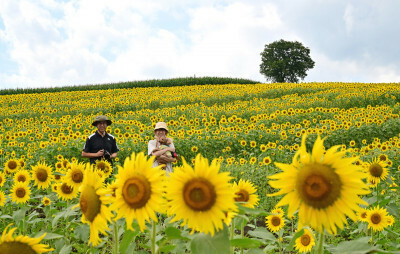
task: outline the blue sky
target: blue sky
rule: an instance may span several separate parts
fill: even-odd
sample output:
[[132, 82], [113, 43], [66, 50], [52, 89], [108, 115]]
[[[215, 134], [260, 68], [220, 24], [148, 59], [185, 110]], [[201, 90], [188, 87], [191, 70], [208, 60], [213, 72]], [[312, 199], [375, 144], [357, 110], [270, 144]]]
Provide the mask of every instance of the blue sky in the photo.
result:
[[308, 72], [305, 82], [400, 82], [400, 19], [397, 13], [400, 8], [400, 1], [339, 1], [305, 0], [291, 1], [287, 0], [275, 1], [260, 0], [224, 1], [159, 0], [155, 1], [122, 0], [0, 0], [0, 88], [49, 87], [73, 85], [195, 76], [213, 76], [246, 78], [262, 82], [267, 80], [258, 72], [264, 45], [280, 39], [298, 41], [311, 50], [311, 56], [315, 62], [315, 67]]

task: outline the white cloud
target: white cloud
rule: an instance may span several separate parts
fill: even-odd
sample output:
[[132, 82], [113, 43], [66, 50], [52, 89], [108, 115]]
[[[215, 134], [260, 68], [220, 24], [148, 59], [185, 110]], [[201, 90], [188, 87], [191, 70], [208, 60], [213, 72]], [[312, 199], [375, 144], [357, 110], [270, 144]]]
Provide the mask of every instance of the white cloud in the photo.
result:
[[354, 13], [354, 8], [349, 2], [346, 7], [343, 18], [345, 22], [345, 27], [347, 34], [351, 33], [353, 28], [354, 22], [353, 11]]
[[315, 53], [311, 56], [316, 63], [315, 68], [308, 72], [309, 75], [305, 78], [306, 83], [315, 81], [324, 82], [366, 82], [370, 83], [389, 82], [400, 82], [400, 76], [398, 72], [396, 72], [396, 66], [391, 64], [383, 65], [371, 65], [369, 61], [347, 60], [333, 60], [321, 53]]
[[[316, 65], [305, 81], [379, 81], [399, 80], [398, 64], [392, 61], [386, 63], [382, 60], [388, 53], [371, 51], [372, 40], [361, 40], [361, 44], [354, 41], [356, 36], [364, 34], [365, 24], [372, 22], [368, 10], [375, 10], [371, 6], [360, 11], [360, 7], [348, 3], [332, 4], [328, 7], [313, 3], [303, 7], [292, 3], [287, 7], [288, 2], [274, 4], [256, 0], [240, 1], [219, 0], [193, 1], [173, 0], [169, 1], [95, 0], [72, 0], [68, 1], [46, 0], [31, 1], [27, 0], [0, 0], [0, 18], [6, 29], [0, 31], [0, 49], [5, 48], [7, 57], [16, 63], [17, 72], [0, 73], [0, 84], [23, 86], [49, 86], [111, 82], [146, 79], [192, 76], [225, 76], [247, 78], [260, 81], [265, 80], [259, 72], [260, 54], [265, 45], [279, 39], [300, 41], [310, 49]], [[319, 16], [312, 17], [319, 10], [311, 10], [310, 5], [324, 10]], [[384, 16], [387, 6], [375, 14]], [[323, 17], [329, 17], [329, 27], [325, 26]], [[381, 22], [392, 21], [385, 15]], [[311, 24], [314, 28], [305, 28], [304, 24]], [[380, 62], [374, 61], [378, 56], [382, 56]], [[383, 37], [379, 36], [381, 44]], [[332, 14], [327, 13], [332, 9]]]

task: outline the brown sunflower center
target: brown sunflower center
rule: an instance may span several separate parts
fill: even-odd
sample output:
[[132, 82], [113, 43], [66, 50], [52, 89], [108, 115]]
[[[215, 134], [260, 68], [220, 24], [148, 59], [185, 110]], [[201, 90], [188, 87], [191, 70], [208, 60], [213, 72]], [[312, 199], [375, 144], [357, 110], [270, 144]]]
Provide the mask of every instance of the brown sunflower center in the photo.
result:
[[278, 227], [281, 223], [281, 218], [277, 216], [273, 216], [271, 219], [271, 224], [276, 227]]
[[21, 242], [17, 241], [13, 241], [11, 242], [4, 242], [0, 244], [0, 253], [5, 254], [21, 253], [26, 254], [34, 254], [38, 253], [31, 248], [28, 244]]
[[17, 177], [17, 181], [20, 182], [25, 182], [26, 181], [26, 177], [24, 175], [20, 175]]
[[62, 193], [67, 194], [71, 194], [73, 191], [73, 187], [72, 187], [65, 183], [64, 182], [61, 186], [61, 189]]
[[100, 162], [96, 164], [96, 167], [104, 172], [107, 172], [108, 170], [108, 165], [107, 167], [106, 163], [102, 162]]
[[8, 163], [8, 167], [11, 171], [12, 170], [16, 169], [18, 165], [16, 161], [11, 161]]
[[71, 176], [71, 177], [73, 181], [73, 182], [77, 183], [81, 183], [83, 180], [83, 173], [79, 170], [75, 171], [74, 171]]
[[379, 160], [382, 161], [386, 161], [387, 159], [386, 155], [383, 155], [383, 154], [379, 156]]
[[309, 245], [311, 241], [311, 237], [307, 234], [303, 234], [305, 235], [302, 235], [300, 241], [301, 239], [301, 243], [303, 246], [307, 246]]
[[375, 213], [371, 215], [371, 222], [374, 224], [379, 224], [382, 220], [382, 218], [379, 214]]
[[125, 201], [130, 207], [134, 209], [138, 209], [146, 205], [151, 196], [151, 186], [148, 180], [142, 176], [137, 175], [127, 180], [124, 185], [122, 189], [122, 195]]
[[216, 200], [216, 193], [215, 188], [208, 180], [201, 178], [196, 178], [191, 180], [186, 183], [183, 189], [183, 195], [185, 203], [192, 209], [196, 211], [206, 211], [210, 209], [215, 204]]
[[241, 189], [240, 191], [235, 193], [236, 194], [235, 201], [238, 202], [247, 202], [249, 199], [249, 193], [245, 190]]
[[96, 194], [96, 190], [91, 186], [86, 186], [84, 190], [82, 192], [80, 198], [79, 205], [80, 203], [80, 208], [85, 217], [88, 221], [93, 222], [93, 221], [100, 212], [101, 208], [101, 202], [100, 197]]
[[336, 200], [340, 197], [341, 191], [342, 183], [339, 176], [330, 166], [318, 163], [313, 163], [311, 164], [307, 164], [299, 171], [296, 183], [296, 188], [301, 199], [306, 204], [315, 208], [325, 208], [333, 205]]
[[0, 185], [3, 181], [3, 179], [0, 175]]
[[64, 167], [64, 168], [68, 168], [67, 167], [69, 163], [67, 160], [63, 160], [65, 161], [62, 161], [62, 163]]
[[55, 176], [54, 174], [54, 179], [56, 180], [60, 180], [61, 179], [61, 175], [56, 174]]
[[38, 181], [42, 182], [46, 182], [47, 178], [48, 178], [48, 174], [46, 170], [41, 168], [39, 168], [36, 172], [36, 176], [38, 180]]
[[367, 216], [367, 212], [363, 212], [362, 214], [361, 212], [361, 218], [365, 219]]
[[17, 188], [15, 191], [15, 195], [19, 198], [24, 198], [26, 194], [26, 192], [25, 188]]
[[383, 173], [383, 169], [381, 165], [378, 163], [372, 163], [369, 168], [369, 171], [372, 176], [377, 177], [381, 177], [382, 173]]

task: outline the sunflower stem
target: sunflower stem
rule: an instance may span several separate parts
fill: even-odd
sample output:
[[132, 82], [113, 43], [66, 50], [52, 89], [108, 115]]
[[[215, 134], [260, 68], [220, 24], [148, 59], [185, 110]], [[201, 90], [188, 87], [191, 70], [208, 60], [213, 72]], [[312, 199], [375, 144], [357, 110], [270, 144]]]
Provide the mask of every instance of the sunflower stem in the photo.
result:
[[151, 238], [150, 236], [151, 240], [151, 253], [154, 254], [156, 253], [156, 238], [155, 240], [156, 236], [156, 223], [153, 219], [152, 221], [152, 225]]
[[324, 236], [324, 232], [321, 232], [319, 235], [316, 251], [317, 254], [323, 254], [324, 250], [323, 248]]
[[119, 250], [119, 246], [118, 231], [118, 226], [117, 221], [114, 221], [114, 253], [116, 254], [120, 253], [118, 252]]
[[[244, 220], [242, 220], [241, 225], [241, 236], [242, 240], [244, 237], [244, 223], [245, 225]], [[239, 253], [243, 254], [244, 252], [243, 247], [240, 248], [241, 252]]]
[[[230, 240], [233, 240], [234, 239], [235, 227], [235, 218], [233, 218], [231, 223], [230, 234]], [[231, 246], [230, 249], [230, 253], [233, 254], [234, 254], [234, 246]]]

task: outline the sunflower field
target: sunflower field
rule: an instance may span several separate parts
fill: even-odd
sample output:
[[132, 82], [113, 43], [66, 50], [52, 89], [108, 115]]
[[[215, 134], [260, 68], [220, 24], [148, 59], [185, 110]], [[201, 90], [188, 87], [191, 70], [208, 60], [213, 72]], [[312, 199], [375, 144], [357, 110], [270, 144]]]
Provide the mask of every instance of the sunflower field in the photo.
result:
[[[9, 90], [0, 97], [0, 253], [250, 253], [400, 253], [400, 193], [400, 83], [312, 83], [286, 84], [230, 84], [159, 86], [124, 88], [110, 86], [84, 90], [80, 89], [12, 94]], [[91, 165], [81, 155], [86, 139], [97, 130], [92, 124], [96, 115], [106, 115], [113, 122], [106, 130], [116, 138], [119, 150], [113, 166], [104, 160]], [[169, 177], [161, 167], [152, 167], [154, 158], [147, 156], [148, 142], [154, 138], [154, 125], [159, 121], [166, 122], [179, 157]]]

